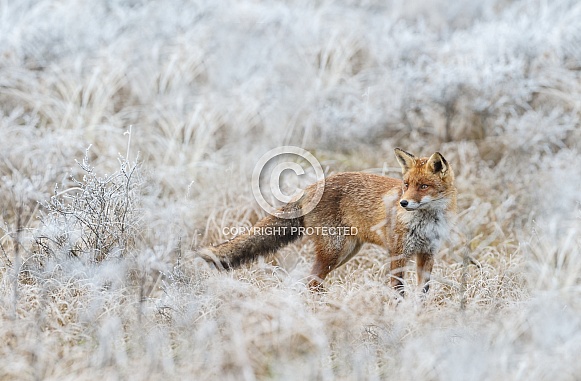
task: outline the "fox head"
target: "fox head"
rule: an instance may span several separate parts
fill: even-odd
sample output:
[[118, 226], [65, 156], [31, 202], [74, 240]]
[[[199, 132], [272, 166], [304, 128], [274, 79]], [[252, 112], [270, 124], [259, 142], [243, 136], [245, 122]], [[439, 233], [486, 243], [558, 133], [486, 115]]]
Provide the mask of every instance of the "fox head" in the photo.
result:
[[422, 209], [445, 209], [455, 197], [454, 176], [452, 169], [443, 156], [438, 152], [434, 153], [430, 158], [419, 158], [397, 147], [395, 150], [396, 157], [402, 168], [403, 178], [403, 194], [400, 201], [400, 205], [408, 211], [412, 211]]

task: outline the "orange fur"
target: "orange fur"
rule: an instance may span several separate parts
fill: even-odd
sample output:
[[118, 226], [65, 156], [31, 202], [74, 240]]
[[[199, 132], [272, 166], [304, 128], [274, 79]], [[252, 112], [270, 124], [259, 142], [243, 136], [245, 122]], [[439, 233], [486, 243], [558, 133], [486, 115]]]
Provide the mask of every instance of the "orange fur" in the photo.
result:
[[[429, 158], [418, 158], [400, 149], [395, 149], [396, 156], [403, 169], [403, 180], [372, 174], [357, 172], [348, 172], [332, 175], [325, 180], [325, 187], [321, 200], [313, 210], [304, 216], [291, 219], [284, 219], [269, 215], [257, 223], [256, 227], [285, 227], [285, 233], [266, 235], [244, 234], [220, 245], [203, 249], [200, 253], [207, 260], [215, 263], [218, 267], [231, 268], [273, 251], [306, 234], [297, 228], [344, 228], [352, 230], [341, 230], [344, 234], [314, 234], [308, 235], [315, 243], [315, 259], [311, 272], [310, 288], [317, 289], [330, 272], [345, 263], [356, 254], [364, 243], [372, 243], [386, 248], [390, 257], [391, 285], [403, 293], [403, 273], [407, 262], [412, 256], [416, 256], [418, 284], [427, 292], [433, 264], [433, 258], [448, 233], [448, 221], [456, 206], [456, 194], [453, 171], [441, 154], [436, 153]], [[315, 193], [316, 183], [307, 188], [303, 197], [297, 201], [285, 205], [282, 210], [301, 209]]]

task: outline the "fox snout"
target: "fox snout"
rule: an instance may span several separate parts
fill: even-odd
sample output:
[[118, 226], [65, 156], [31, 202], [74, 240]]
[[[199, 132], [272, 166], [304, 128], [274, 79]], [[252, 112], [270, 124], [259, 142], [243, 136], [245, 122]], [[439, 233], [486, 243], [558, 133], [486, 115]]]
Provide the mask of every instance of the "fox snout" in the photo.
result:
[[421, 204], [417, 202], [413, 201], [405, 200], [407, 199], [404, 199], [400, 200], [400, 205], [404, 208], [409, 211], [415, 210], [419, 208]]

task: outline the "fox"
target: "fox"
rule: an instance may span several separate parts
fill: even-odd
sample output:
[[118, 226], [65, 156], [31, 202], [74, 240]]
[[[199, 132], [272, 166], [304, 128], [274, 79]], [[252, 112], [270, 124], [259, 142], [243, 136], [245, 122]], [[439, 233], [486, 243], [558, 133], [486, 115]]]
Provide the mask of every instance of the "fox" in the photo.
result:
[[[429, 157], [418, 157], [399, 148], [395, 148], [395, 156], [402, 169], [402, 179], [363, 172], [344, 172], [335, 174], [324, 179], [324, 189], [320, 200], [312, 210], [304, 215], [300, 213], [308, 202], [312, 199], [319, 184], [315, 183], [308, 186], [300, 198], [282, 206], [279, 210], [280, 214], [293, 212], [293, 218], [282, 218], [276, 213], [267, 216], [256, 223], [253, 228], [221, 244], [201, 249], [198, 254], [212, 265], [220, 269], [233, 269], [273, 252], [305, 235], [314, 241], [314, 261], [309, 277], [308, 287], [313, 291], [323, 289], [323, 282], [330, 272], [343, 265], [356, 255], [366, 242], [386, 249], [390, 270], [390, 284], [397, 293], [404, 297], [404, 276], [408, 262], [415, 256], [417, 283], [423, 293], [428, 294], [435, 256], [438, 252], [443, 241], [449, 237], [451, 220], [456, 211], [457, 192], [452, 168], [441, 153], [436, 152]], [[273, 234], [253, 234], [257, 231], [268, 231]]]

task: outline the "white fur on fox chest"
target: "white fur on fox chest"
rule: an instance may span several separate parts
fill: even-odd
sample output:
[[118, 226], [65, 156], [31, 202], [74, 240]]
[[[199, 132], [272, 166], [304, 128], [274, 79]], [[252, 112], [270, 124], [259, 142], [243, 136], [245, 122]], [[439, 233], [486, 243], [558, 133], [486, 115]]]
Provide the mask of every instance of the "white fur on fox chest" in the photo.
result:
[[438, 251], [443, 241], [448, 238], [449, 232], [449, 227], [445, 212], [439, 209], [433, 210], [418, 210], [399, 214], [398, 219], [407, 227], [407, 232], [404, 238], [403, 255], [407, 258], [417, 254], [428, 254], [435, 255]]

